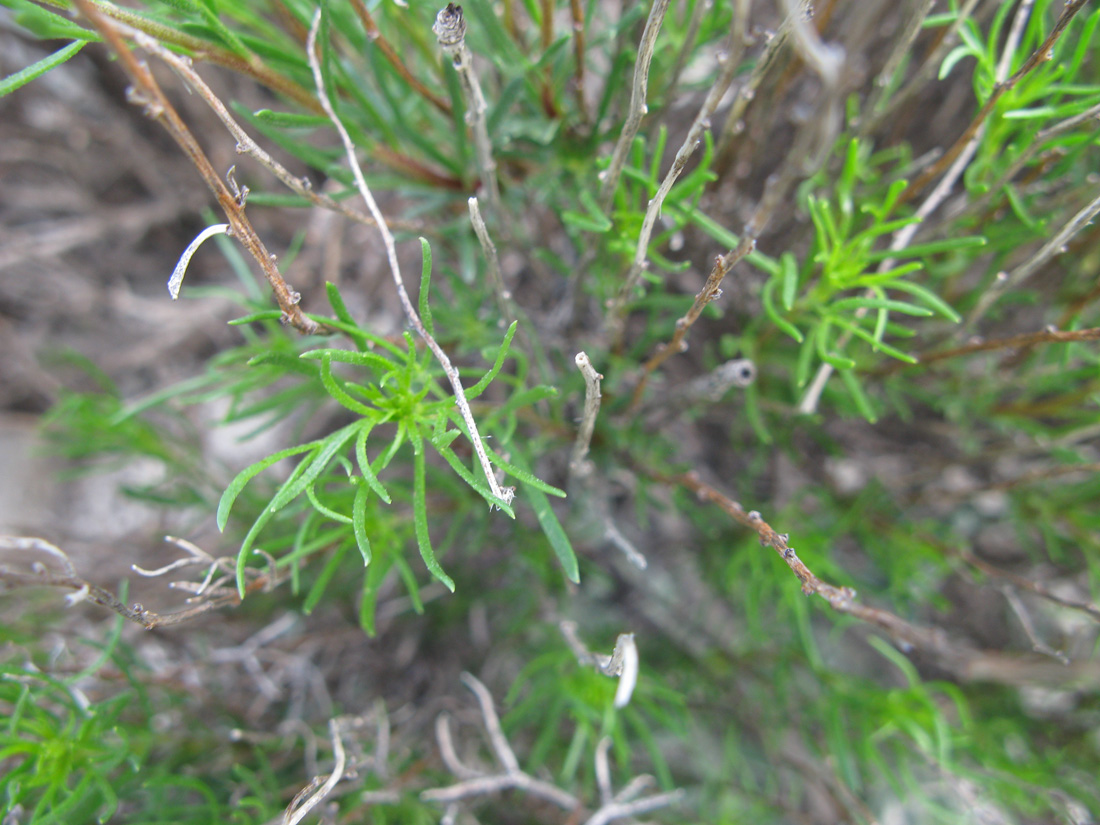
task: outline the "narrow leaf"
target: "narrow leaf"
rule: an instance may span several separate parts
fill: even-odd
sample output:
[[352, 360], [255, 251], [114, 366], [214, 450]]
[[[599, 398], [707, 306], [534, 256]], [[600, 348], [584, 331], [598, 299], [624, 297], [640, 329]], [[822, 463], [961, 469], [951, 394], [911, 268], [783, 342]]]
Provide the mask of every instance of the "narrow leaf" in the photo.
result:
[[366, 483], [360, 483], [357, 487], [353, 503], [352, 514], [352, 524], [356, 542], [363, 559], [364, 566], [370, 565], [372, 556], [370, 544], [366, 529], [366, 506], [369, 492]]
[[0, 81], [0, 97], [4, 97], [70, 59], [89, 41], [85, 40], [75, 40], [64, 47], [50, 55], [5, 78]]
[[220, 531], [224, 531], [228, 517], [236, 498], [250, 480], [261, 472], [284, 458], [314, 449], [322, 442], [313, 441], [308, 443], [285, 449], [275, 453], [251, 465], [240, 472], [230, 483], [222, 495], [218, 505], [216, 521]]
[[415, 534], [420, 554], [429, 572], [453, 593], [455, 589], [454, 582], [443, 570], [436, 558], [431, 545], [427, 521], [425, 478], [425, 459], [424, 452], [422, 449], [414, 453], [414, 481], [413, 510]]

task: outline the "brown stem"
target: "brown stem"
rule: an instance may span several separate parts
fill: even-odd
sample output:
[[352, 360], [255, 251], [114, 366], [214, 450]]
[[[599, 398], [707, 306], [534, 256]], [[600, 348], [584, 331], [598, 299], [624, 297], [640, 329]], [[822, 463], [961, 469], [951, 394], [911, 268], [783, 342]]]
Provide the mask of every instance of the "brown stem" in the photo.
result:
[[586, 51], [584, 11], [580, 0], [570, 0], [574, 46], [575, 63], [574, 90], [578, 112], [582, 123], [588, 123], [589, 119], [586, 103], [585, 80], [585, 55]]
[[382, 34], [373, 17], [362, 0], [352, 0], [352, 7], [360, 19], [369, 38], [395, 70], [414, 90], [448, 116], [452, 115], [452, 107], [450, 102], [434, 92], [412, 74], [396, 50]]
[[143, 103], [146, 115], [163, 126], [198, 170], [204, 181], [216, 197], [228, 220], [232, 233], [256, 260], [269, 283], [287, 323], [305, 335], [326, 331], [316, 322], [306, 317], [299, 306], [300, 296], [289, 288], [275, 264], [275, 258], [266, 248], [245, 214], [243, 206], [217, 173], [197, 140], [162, 91], [147, 65], [137, 59], [116, 28], [100, 12], [90, 0], [74, 0], [75, 4], [117, 54], [124, 70], [135, 85], [130, 100]]
[[967, 128], [948, 151], [934, 164], [926, 170], [903, 191], [898, 201], [899, 206], [912, 200], [921, 190], [950, 167], [978, 132], [982, 125], [992, 112], [1001, 97], [1041, 63], [1051, 59], [1053, 47], [1072, 19], [1089, 0], [1068, 0], [1053, 28], [1044, 41], [1016, 72], [1006, 80], [995, 85], [990, 96]]
[[642, 396], [651, 375], [670, 357], [687, 349], [686, 338], [688, 332], [708, 304], [720, 297], [721, 291], [720, 286], [724, 278], [735, 265], [755, 249], [755, 239], [747, 235], [742, 238], [737, 247], [726, 254], [716, 258], [714, 266], [703, 287], [697, 295], [688, 312], [676, 322], [674, 334], [668, 344], [661, 345], [643, 366], [643, 374], [632, 394], [628, 412], [636, 410], [641, 401]]

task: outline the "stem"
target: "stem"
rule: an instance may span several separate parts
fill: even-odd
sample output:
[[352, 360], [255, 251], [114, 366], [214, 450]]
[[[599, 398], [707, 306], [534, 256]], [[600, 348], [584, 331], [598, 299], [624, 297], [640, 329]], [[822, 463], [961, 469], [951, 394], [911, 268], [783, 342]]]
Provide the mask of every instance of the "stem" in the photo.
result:
[[452, 386], [460, 413], [468, 428], [472, 444], [493, 495], [509, 504], [515, 490], [502, 490], [495, 477], [471, 411], [458, 373], [447, 355], [425, 327], [408, 296], [398, 263], [394, 238], [365, 180], [350, 137], [334, 110], [325, 87], [316, 45], [322, 11], [319, 7], [313, 18], [307, 43], [307, 54], [317, 88], [320, 103], [339, 134], [358, 189], [376, 223], [384, 244], [389, 266], [401, 304], [410, 323], [432, 352], [443, 369]]
[[299, 305], [300, 295], [289, 288], [275, 264], [274, 256], [269, 253], [245, 214], [243, 204], [229, 189], [216, 172], [197, 140], [164, 94], [147, 66], [136, 58], [115, 25], [107, 20], [90, 0], [74, 0], [77, 7], [99, 32], [118, 56], [124, 70], [134, 84], [130, 97], [131, 102], [143, 103], [146, 115], [164, 127], [194, 165], [217, 199], [227, 218], [233, 234], [245, 247], [259, 265], [270, 285], [287, 322], [305, 335], [328, 331], [304, 315]]
[[620, 178], [627, 154], [639, 129], [643, 117], [647, 110], [646, 101], [649, 71], [658, 34], [669, 5], [669, 0], [654, 0], [640, 43], [633, 78], [630, 103], [627, 118], [612, 155], [609, 167], [603, 172], [600, 194], [600, 205], [604, 212], [608, 211]]
[[450, 58], [462, 86], [467, 105], [466, 122], [472, 129], [481, 184], [487, 193], [490, 206], [496, 216], [501, 218], [500, 194], [487, 126], [487, 105], [472, 65], [472, 56], [465, 43], [466, 24], [460, 7], [450, 2], [437, 16], [433, 29], [443, 53]]

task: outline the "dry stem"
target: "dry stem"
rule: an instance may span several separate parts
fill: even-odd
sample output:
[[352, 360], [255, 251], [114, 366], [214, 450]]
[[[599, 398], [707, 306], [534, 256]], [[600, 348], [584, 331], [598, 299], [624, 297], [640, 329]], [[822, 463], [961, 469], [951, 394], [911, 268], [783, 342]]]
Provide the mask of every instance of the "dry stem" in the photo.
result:
[[735, 8], [728, 48], [717, 56], [719, 68], [718, 76], [708, 93], [655, 195], [649, 200], [637, 242], [634, 258], [623, 284], [608, 308], [608, 319], [613, 339], [617, 341], [621, 334], [625, 307], [630, 300], [647, 265], [648, 249], [653, 230], [666, 198], [703, 136], [711, 128], [711, 118], [729, 87], [743, 51], [744, 33], [748, 9], [747, 0], [740, 0]]
[[[62, 571], [51, 570], [37, 562], [33, 563], [29, 572], [15, 569], [7, 565], [0, 565], [0, 584], [21, 587], [45, 586], [73, 590], [65, 599], [71, 605], [81, 601], [89, 601], [111, 610], [126, 619], [150, 629], [180, 624], [219, 607], [239, 604], [241, 600], [236, 588], [226, 588], [210, 583], [210, 573], [201, 585], [183, 587], [183, 583], [173, 582], [177, 589], [188, 589], [196, 595], [186, 601], [193, 606], [168, 614], [158, 614], [137, 603], [130, 607], [123, 603], [111, 592], [81, 577], [65, 553], [51, 543], [36, 537], [0, 536], [0, 549], [41, 552], [60, 560]], [[272, 562], [265, 573], [250, 572], [246, 592], [270, 591], [279, 581]], [[182, 559], [156, 571], [138, 571], [146, 574], [159, 575], [188, 565], [227, 562], [232, 569], [232, 559], [216, 560], [199, 550], [204, 559]], [[190, 543], [168, 537], [168, 540], [189, 550]]]
[[1005, 80], [997, 82], [988, 98], [970, 124], [953, 145], [935, 164], [924, 172], [903, 191], [897, 205], [902, 205], [915, 197], [925, 186], [944, 172], [968, 146], [985, 122], [1002, 96], [1040, 64], [1051, 59], [1053, 47], [1076, 14], [1087, 4], [1088, 0], [1067, 0], [1059, 17], [1054, 26], [1043, 42], [1014, 74]]
[[637, 410], [650, 376], [669, 358], [673, 355], [687, 350], [686, 336], [691, 327], [701, 315], [704, 308], [710, 303], [718, 299], [722, 293], [720, 286], [725, 277], [735, 265], [755, 249], [755, 239], [745, 235], [740, 241], [737, 247], [725, 255], [716, 257], [714, 266], [703, 287], [697, 295], [687, 313], [676, 321], [674, 334], [668, 344], [661, 345], [653, 355], [644, 364], [643, 373], [633, 391], [628, 412]]
[[466, 25], [461, 8], [452, 2], [439, 12], [433, 28], [443, 53], [451, 59], [463, 89], [467, 104], [466, 121], [472, 131], [481, 182], [487, 193], [491, 209], [498, 219], [502, 218], [499, 188], [486, 119], [487, 105], [474, 70], [472, 56], [465, 43]]
[[242, 205], [216, 172], [197, 140], [166, 97], [146, 64], [136, 58], [114, 24], [108, 21], [90, 0], [73, 0], [76, 6], [100, 33], [119, 57], [121, 65], [134, 84], [130, 96], [132, 102], [143, 104], [146, 115], [159, 123], [165, 128], [198, 170], [204, 181], [214, 194], [227, 218], [233, 234], [245, 247], [260, 266], [274, 293], [277, 302], [287, 322], [305, 335], [325, 331], [319, 324], [305, 316], [298, 304], [300, 296], [288, 287], [277, 267], [274, 258], [267, 250], [246, 216]]
[[506, 318], [510, 315], [515, 315], [515, 308], [511, 300], [511, 294], [504, 285], [503, 276], [496, 247], [489, 234], [476, 197], [469, 197], [468, 205], [471, 222], [488, 263], [489, 271], [489, 279], [502, 316]]
[[570, 475], [577, 475], [581, 470], [590, 446], [596, 420], [601, 404], [600, 380], [604, 377], [595, 371], [586, 353], [580, 352], [575, 357], [575, 362], [585, 380], [586, 388], [583, 417], [577, 433], [569, 466]]
[[510, 503], [515, 490], [501, 488], [497, 481], [484, 447], [466, 397], [459, 374], [444, 351], [425, 327], [414, 307], [405, 288], [396, 252], [395, 240], [365, 180], [355, 153], [355, 148], [346, 130], [336, 114], [329, 99], [316, 50], [316, 40], [322, 12], [320, 8], [314, 15], [307, 43], [307, 53], [322, 106], [339, 134], [358, 189], [376, 223], [385, 247], [390, 270], [401, 303], [408, 320], [439, 362], [452, 386], [459, 411], [468, 428], [471, 442], [493, 495], [506, 503]]
[[612, 154], [609, 167], [601, 175], [600, 205], [606, 214], [610, 206], [628, 153], [638, 132], [642, 119], [647, 110], [646, 101], [649, 71], [658, 34], [669, 4], [669, 0], [654, 0], [639, 46], [632, 85], [630, 102], [626, 121]]
[[382, 34], [363, 0], [352, 0], [351, 6], [360, 19], [369, 38], [395, 70], [414, 90], [448, 116], [452, 114], [452, 107], [450, 102], [434, 92], [412, 74], [396, 50]]
[[915, 625], [886, 610], [866, 606], [857, 601], [855, 590], [826, 583], [813, 574], [788, 543], [787, 535], [778, 533], [755, 511], [746, 512], [740, 504], [699, 479], [695, 472], [665, 479], [680, 484], [696, 493], [700, 500], [716, 504], [736, 521], [759, 535], [761, 544], [773, 548], [800, 581], [804, 595], [821, 595], [836, 612], [847, 614], [883, 631], [893, 638], [903, 652], [918, 650], [930, 655], [941, 665], [965, 681], [994, 681], [1006, 684], [1050, 683], [1063, 685], [1076, 682], [1094, 685], [1100, 682], [1100, 662], [1081, 662], [1054, 672], [1043, 663], [994, 652], [978, 650], [951, 638], [942, 630]]

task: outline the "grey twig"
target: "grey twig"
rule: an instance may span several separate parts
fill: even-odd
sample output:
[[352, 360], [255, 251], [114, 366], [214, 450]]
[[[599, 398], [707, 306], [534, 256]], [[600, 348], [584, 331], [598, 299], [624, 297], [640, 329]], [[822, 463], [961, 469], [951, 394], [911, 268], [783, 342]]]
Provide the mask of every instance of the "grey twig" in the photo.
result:
[[276, 176], [279, 181], [296, 194], [308, 200], [316, 206], [336, 212], [358, 222], [374, 226], [374, 220], [365, 214], [314, 190], [309, 179], [295, 176], [269, 154], [242, 128], [223, 103], [194, 69], [190, 58], [179, 55], [167, 49], [151, 36], [123, 24], [115, 24], [144, 50], [156, 56], [174, 70], [207, 104], [237, 142], [236, 149], [239, 154], [250, 156]]
[[518, 761], [502, 731], [498, 717], [496, 713], [492, 697], [487, 688], [478, 679], [468, 672], [464, 672], [461, 676], [462, 681], [475, 695], [478, 701], [483, 718], [485, 728], [497, 759], [507, 772], [511, 774], [520, 772]]
[[376, 223], [383, 240], [390, 270], [401, 304], [410, 323], [429, 348], [443, 369], [452, 386], [459, 411], [468, 428], [472, 444], [493, 495], [508, 505], [514, 496], [514, 488], [501, 488], [497, 481], [466, 397], [459, 374], [444, 351], [425, 327], [408, 296], [400, 270], [394, 238], [365, 180], [350, 137], [334, 110], [327, 91], [316, 50], [316, 41], [322, 13], [320, 7], [314, 15], [307, 42], [307, 54], [317, 88], [319, 101], [339, 134], [358, 189]]
[[1065, 665], [1070, 664], [1070, 659], [1064, 652], [1054, 649], [1040, 639], [1028, 612], [1018, 594], [1012, 586], [1005, 584], [1000, 589], [1006, 600], [1019, 621], [1025, 633], [1032, 644], [1032, 648], [1037, 652], [1055, 659]]
[[582, 421], [577, 433], [569, 465], [570, 476], [582, 473], [582, 468], [589, 450], [596, 420], [601, 404], [601, 393], [600, 380], [604, 377], [595, 371], [586, 353], [580, 352], [575, 357], [575, 362], [585, 380], [586, 390]]
[[[149, 610], [139, 603], [129, 606], [123, 603], [111, 592], [81, 577], [67, 555], [54, 545], [39, 538], [1, 535], [0, 550], [32, 551], [46, 554], [60, 561], [62, 570], [51, 570], [39, 562], [33, 562], [28, 571], [0, 564], [0, 584], [27, 587], [45, 586], [71, 590], [65, 601], [70, 605], [87, 601], [100, 605], [131, 621], [150, 629], [183, 623], [217, 608], [241, 603], [236, 587], [230, 588], [192, 584], [189, 589], [179, 582], [171, 583], [178, 589], [188, 589], [196, 595], [186, 600], [191, 606], [173, 613], [159, 614]], [[266, 572], [247, 571], [246, 592], [270, 591], [280, 581], [271, 564]], [[145, 575], [159, 575], [190, 565], [214, 562], [215, 568], [229, 559], [213, 560], [199, 549], [204, 558], [182, 559], [155, 571], [137, 570]], [[169, 538], [173, 542], [183, 547], [182, 540]], [[207, 573], [207, 583], [211, 574]]]
[[633, 633], [621, 633], [617, 638], [615, 646], [611, 655], [597, 654], [589, 651], [577, 634], [577, 624], [569, 620], [564, 620], [559, 623], [559, 628], [568, 645], [581, 665], [592, 666], [605, 675], [619, 678], [619, 685], [616, 693], [615, 707], [620, 708], [628, 704], [637, 682], [639, 666], [639, 658]]
[[743, 51], [745, 26], [748, 12], [748, 0], [738, 0], [734, 10], [732, 28], [728, 47], [717, 55], [719, 69], [718, 76], [708, 93], [672, 163], [653, 198], [649, 200], [640, 231], [632, 264], [618, 293], [610, 303], [607, 316], [613, 339], [618, 340], [622, 331], [624, 312], [648, 264], [648, 249], [653, 230], [667, 196], [706, 132], [711, 128], [711, 118], [730, 85]]
[[601, 173], [600, 205], [604, 212], [608, 211], [620, 178], [625, 160], [639, 129], [643, 117], [647, 110], [646, 101], [649, 71], [658, 34], [669, 5], [669, 0], [654, 0], [642, 36], [636, 60], [631, 92], [631, 97], [626, 121], [612, 154], [609, 167]]
[[755, 249], [755, 238], [745, 234], [740, 240], [737, 247], [724, 255], [716, 257], [714, 265], [703, 287], [697, 295], [687, 313], [676, 321], [674, 333], [670, 342], [659, 346], [657, 350], [644, 364], [642, 375], [633, 391], [628, 411], [636, 410], [641, 402], [644, 391], [651, 375], [671, 356], [686, 351], [687, 347], [686, 338], [690, 329], [700, 316], [707, 305], [720, 298], [722, 293], [721, 284], [732, 268]]
[[600, 808], [586, 821], [585, 825], [602, 825], [620, 819], [637, 816], [676, 804], [683, 798], [684, 792], [680, 789], [669, 792], [658, 794], [629, 802], [613, 802]]
[[332, 792], [343, 776], [346, 764], [346, 757], [338, 721], [334, 719], [329, 721], [329, 728], [334, 754], [334, 768], [322, 784], [319, 777], [315, 779], [293, 800], [283, 816], [283, 825], [297, 825], [319, 804]]
[[460, 6], [449, 2], [438, 14], [433, 29], [443, 53], [450, 58], [461, 83], [467, 104], [466, 120], [472, 131], [481, 182], [488, 195], [490, 206], [498, 219], [502, 219], [499, 188], [486, 119], [487, 105], [474, 70], [472, 56], [465, 43], [466, 23]]
[[505, 318], [512, 313], [511, 294], [504, 285], [502, 272], [496, 247], [489, 235], [484, 219], [481, 213], [477, 197], [469, 197], [468, 205], [471, 222], [488, 264], [489, 278], [501, 312]]
[[[957, 41], [957, 30], [968, 18], [980, 0], [965, 0], [956, 17], [940, 36], [938, 41], [919, 68], [900, 90], [892, 94], [887, 102], [879, 106], [879, 101], [874, 101], [867, 107], [865, 115], [859, 119], [856, 128], [861, 135], [872, 134], [893, 114], [907, 105], [933, 76], [941, 65], [947, 52]], [[877, 85], [884, 86], [894, 71], [886, 71], [906, 54], [902, 50], [903, 45], [908, 49], [908, 45], [903, 39], [899, 39], [898, 50], [887, 62], [886, 67], [876, 80]]]
[[73, 0], [76, 7], [88, 19], [118, 56], [122, 67], [133, 83], [128, 95], [130, 102], [142, 105], [146, 116], [162, 125], [193, 164], [218, 201], [231, 227], [232, 235], [244, 246], [260, 267], [288, 323], [305, 335], [330, 331], [304, 315], [299, 304], [300, 296], [290, 288], [276, 266], [274, 257], [267, 249], [246, 216], [243, 205], [217, 173], [198, 141], [163, 92], [148, 66], [137, 58], [125, 41], [115, 22], [109, 21], [98, 6], [89, 0]]
[[1076, 213], [1053, 237], [1031, 256], [1009, 273], [1002, 273], [994, 282], [992, 286], [983, 293], [974, 309], [966, 321], [966, 328], [971, 329], [988, 310], [992, 304], [1010, 289], [1020, 285], [1024, 281], [1029, 278], [1054, 257], [1064, 251], [1066, 245], [1073, 236], [1089, 225], [1100, 212], [1100, 196], [1098, 196]]
[[775, 62], [790, 33], [792, 21], [788, 14], [777, 31], [767, 33], [763, 51], [755, 63], [748, 77], [740, 87], [727, 114], [715, 146], [716, 165], [723, 170], [728, 167], [733, 148], [733, 141], [742, 131], [744, 127], [743, 117], [746, 109], [755, 96], [764, 78]]
[[[426, 790], [420, 794], [422, 800], [447, 805], [445, 816], [453, 819], [458, 810], [454, 807], [462, 800], [512, 789], [521, 791], [544, 800], [565, 811], [574, 812], [575, 821], [579, 821], [584, 808], [582, 801], [572, 794], [547, 782], [537, 779], [522, 771], [509, 744], [501, 731], [491, 696], [483, 684], [469, 673], [464, 673], [461, 678], [476, 696], [482, 713], [483, 721], [495, 755], [504, 770], [498, 774], [489, 775], [476, 772], [462, 764], [455, 753], [445, 715], [437, 721], [437, 732], [445, 764], [462, 780], [450, 786]], [[601, 743], [596, 755], [597, 771], [603, 771], [601, 781], [601, 806], [585, 821], [590, 825], [597, 825], [655, 810], [677, 801], [682, 794], [678, 791], [635, 800], [631, 799], [646, 785], [641, 777], [630, 782], [620, 794], [612, 797], [605, 743]]]

